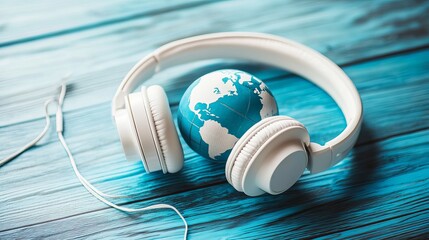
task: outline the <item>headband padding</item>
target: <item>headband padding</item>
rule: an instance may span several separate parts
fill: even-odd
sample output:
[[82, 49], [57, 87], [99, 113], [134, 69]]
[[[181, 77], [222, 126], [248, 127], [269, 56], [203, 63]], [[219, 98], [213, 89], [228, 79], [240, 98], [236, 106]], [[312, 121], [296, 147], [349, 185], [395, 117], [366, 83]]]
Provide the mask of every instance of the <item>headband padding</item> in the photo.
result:
[[150, 108], [154, 123], [156, 131], [156, 137], [155, 141], [158, 141], [167, 170], [170, 173], [174, 173], [180, 170], [183, 166], [183, 151], [179, 139], [178, 134], [173, 122], [171, 113], [166, 93], [161, 86], [155, 85], [147, 88], [147, 94], [149, 102]]
[[[231, 153], [232, 159], [229, 158], [228, 161], [231, 165], [230, 166], [229, 180], [232, 185], [239, 191], [243, 191], [242, 187], [241, 185], [245, 169], [254, 155], [262, 145], [274, 135], [280, 131], [287, 128], [295, 126], [305, 127], [301, 123], [291, 118], [279, 117], [269, 117], [271, 118], [266, 118], [257, 123], [255, 126], [248, 130], [242, 138], [243, 144], [237, 144], [232, 151], [236, 153]], [[237, 156], [234, 160], [234, 156]]]

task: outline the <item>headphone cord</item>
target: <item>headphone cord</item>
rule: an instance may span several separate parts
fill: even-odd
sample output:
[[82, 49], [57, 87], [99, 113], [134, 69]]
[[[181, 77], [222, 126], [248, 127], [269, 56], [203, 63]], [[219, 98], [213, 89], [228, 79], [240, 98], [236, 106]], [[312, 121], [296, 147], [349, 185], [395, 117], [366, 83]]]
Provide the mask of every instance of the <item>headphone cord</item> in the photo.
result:
[[78, 169], [74, 158], [64, 138], [63, 133], [63, 118], [62, 107], [66, 91], [66, 84], [62, 83], [60, 95], [58, 101], [58, 106], [56, 114], [56, 129], [59, 140], [61, 143], [69, 158], [74, 171], [78, 179], [81, 183], [87, 190], [91, 194], [105, 204], [121, 211], [128, 212], [139, 212], [151, 210], [156, 209], [170, 209], [176, 212], [179, 216], [183, 222], [185, 227], [184, 238], [186, 240], [188, 231], [188, 225], [185, 219], [181, 213], [174, 206], [167, 204], [155, 204], [147, 207], [139, 208], [131, 208], [123, 207], [113, 203], [104, 197], [129, 197], [127, 196], [118, 196], [105, 194], [100, 191], [86, 180], [81, 174]]
[[0, 160], [0, 167], [4, 165], [12, 160], [40, 141], [47, 132], [49, 128], [50, 124], [50, 117], [48, 112], [48, 108], [51, 103], [55, 102], [55, 99], [49, 99], [44, 103], [45, 119], [46, 123], [44, 128], [40, 134], [37, 137], [27, 144], [10, 155], [5, 158]]
[[62, 107], [66, 91], [66, 85], [64, 81], [61, 86], [61, 91], [58, 99], [49, 99], [44, 104], [46, 124], [42, 132], [33, 140], [6, 158], [0, 160], [0, 167], [18, 156], [37, 143], [47, 132], [51, 124], [48, 108], [51, 103], [56, 102], [58, 103], [56, 114], [56, 129], [58, 138], [67, 154], [75, 174], [80, 182], [88, 192], [105, 204], [118, 210], [126, 212], [141, 212], [156, 209], [170, 209], [177, 213], [183, 222], [185, 227], [184, 238], [186, 240], [188, 231], [188, 225], [184, 217], [174, 206], [167, 204], [156, 204], [142, 208], [129, 208], [120, 206], [106, 199], [107, 198], [129, 198], [132, 196], [106, 194], [99, 190], [85, 179], [84, 175], [83, 177], [78, 169], [74, 158], [63, 135], [63, 116]]

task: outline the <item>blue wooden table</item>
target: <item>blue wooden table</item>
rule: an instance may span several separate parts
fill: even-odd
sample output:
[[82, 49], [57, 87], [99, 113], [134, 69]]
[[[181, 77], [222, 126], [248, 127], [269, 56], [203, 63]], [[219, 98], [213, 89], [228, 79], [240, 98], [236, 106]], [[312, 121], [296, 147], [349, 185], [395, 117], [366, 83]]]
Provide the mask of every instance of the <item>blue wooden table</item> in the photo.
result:
[[[130, 207], [141, 207], [160, 202], [170, 203], [182, 211], [190, 224], [189, 239], [260, 238], [429, 238], [429, 1], [286, 1], [282, 0], [250, 1], [166, 1], [110, 0], [102, 1], [68, 0], [16, 1], [0, 0], [0, 158], [4, 157], [36, 136], [44, 126], [42, 102], [56, 94], [60, 78], [69, 72], [73, 72], [65, 102], [65, 136], [84, 176], [103, 191], [116, 194], [133, 194], [135, 198], [116, 200], [119, 205]], [[125, 160], [110, 114], [110, 101], [123, 76], [144, 55], [162, 44], [185, 37], [218, 31], [252, 31], [276, 34], [301, 42], [318, 50], [340, 65], [356, 84], [364, 103], [364, 125], [357, 146], [343, 162], [326, 172], [314, 175], [305, 174], [297, 185], [284, 194], [277, 196], [266, 195], [250, 198], [234, 190], [225, 180], [223, 164], [204, 159], [185, 146], [185, 167], [180, 173], [167, 175], [161, 173], [145, 174], [141, 163], [130, 163]], [[170, 210], [157, 210], [142, 214], [128, 214], [112, 209], [95, 199], [80, 185], [52, 129], [39, 144], [0, 169], [0, 239], [56, 239], [79, 238], [101, 239], [136, 238], [181, 238], [183, 231], [182, 221]], [[167, 89], [173, 111], [177, 109], [181, 95], [190, 83], [204, 73], [221, 68], [238, 68], [249, 72], [266, 81], [280, 104], [280, 112], [296, 118], [307, 126], [313, 141], [324, 142], [339, 133], [346, 126], [341, 113], [330, 97], [307, 81], [278, 69], [255, 64], [216, 61], [209, 64], [196, 63], [170, 70], [155, 77], [151, 82], [161, 84]]]

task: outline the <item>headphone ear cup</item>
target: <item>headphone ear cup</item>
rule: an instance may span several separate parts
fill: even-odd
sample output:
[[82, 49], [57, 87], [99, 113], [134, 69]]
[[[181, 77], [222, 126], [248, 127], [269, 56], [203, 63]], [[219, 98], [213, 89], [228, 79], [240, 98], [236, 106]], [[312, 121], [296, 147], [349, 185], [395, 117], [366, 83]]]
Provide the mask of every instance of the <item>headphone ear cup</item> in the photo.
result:
[[[248, 194], [243, 187], [244, 176], [252, 164], [258, 165], [258, 167], [266, 165], [272, 159], [261, 157], [263, 158], [262, 162], [258, 163], [254, 161], [255, 157], [263, 151], [266, 144], [282, 132], [286, 132], [289, 128], [296, 127], [300, 130], [300, 135], [304, 136], [301, 142], [308, 142], [309, 140], [308, 134], [303, 125], [299, 122], [291, 118], [282, 116], [278, 116], [276, 117], [270, 117], [262, 120], [256, 124], [245, 133], [235, 145], [227, 161], [225, 173], [228, 181], [235, 189], [241, 192], [244, 192], [249, 195], [258, 195], [264, 192], [259, 191], [255, 191], [259, 194], [254, 194], [252, 193]], [[268, 187], [271, 194], [277, 194], [281, 192], [273, 191], [273, 187]], [[305, 161], [304, 167], [300, 166], [302, 170], [298, 177], [301, 175], [305, 168], [307, 162]], [[264, 178], [270, 178], [269, 174], [265, 174]], [[281, 148], [287, 148], [283, 142]], [[290, 139], [285, 142], [290, 142]], [[297, 180], [293, 179], [294, 183]], [[304, 148], [303, 150], [306, 155]]]
[[150, 108], [150, 110], [153, 120], [155, 128], [155, 141], [158, 141], [160, 149], [168, 172], [173, 173], [177, 172], [182, 169], [184, 160], [183, 151], [172, 117], [167, 96], [163, 88], [157, 84], [152, 86], [148, 87], [146, 91]]
[[139, 148], [140, 148], [137, 138], [135, 130], [133, 120], [129, 116], [126, 109], [122, 109], [117, 111], [115, 115], [115, 121], [117, 129], [119, 135], [123, 150], [126, 156], [127, 160], [132, 161], [137, 161], [141, 159]]

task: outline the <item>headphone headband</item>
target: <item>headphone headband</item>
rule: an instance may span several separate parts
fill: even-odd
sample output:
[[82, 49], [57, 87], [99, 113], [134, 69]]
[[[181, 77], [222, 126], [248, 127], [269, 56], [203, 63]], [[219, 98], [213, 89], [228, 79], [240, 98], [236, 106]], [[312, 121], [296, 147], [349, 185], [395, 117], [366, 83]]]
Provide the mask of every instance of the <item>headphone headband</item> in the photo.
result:
[[258, 62], [278, 67], [290, 71], [307, 79], [320, 87], [330, 95], [339, 106], [347, 122], [347, 127], [336, 137], [322, 146], [312, 142], [309, 147], [310, 153], [310, 164], [309, 168], [311, 172], [319, 172], [337, 163], [346, 156], [355, 143], [359, 134], [362, 120], [362, 105], [360, 97], [353, 83], [343, 71], [334, 63], [316, 51], [296, 42], [283, 38], [267, 34], [231, 32], [202, 35], [172, 42], [159, 48], [144, 58], [134, 66], [121, 83], [114, 97], [112, 104], [112, 113], [114, 117], [116, 111], [124, 107], [124, 97], [142, 83], [149, 79], [159, 71], [170, 67], [195, 61], [220, 58], [247, 60]]

